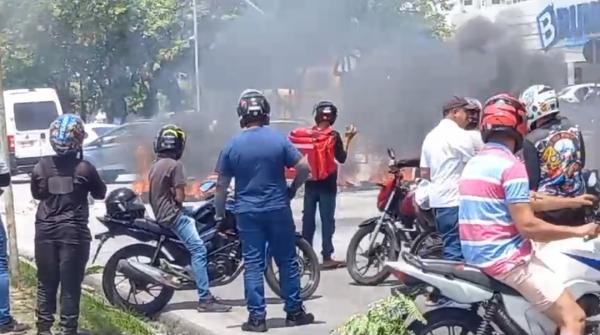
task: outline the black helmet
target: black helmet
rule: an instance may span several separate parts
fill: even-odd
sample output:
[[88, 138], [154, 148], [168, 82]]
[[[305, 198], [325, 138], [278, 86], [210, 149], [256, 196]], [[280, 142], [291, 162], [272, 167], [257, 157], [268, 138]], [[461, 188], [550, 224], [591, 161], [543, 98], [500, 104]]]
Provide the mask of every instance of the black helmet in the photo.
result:
[[154, 143], [154, 151], [156, 154], [165, 153], [171, 153], [175, 155], [174, 159], [180, 159], [182, 155], [185, 148], [186, 142], [186, 134], [184, 130], [178, 126], [173, 124], [169, 124], [164, 126], [159, 130]]
[[237, 113], [240, 120], [240, 127], [245, 128], [249, 123], [259, 122], [264, 125], [268, 125], [270, 120], [270, 105], [265, 96], [260, 91], [249, 89], [241, 93], [238, 102]]
[[325, 121], [329, 122], [332, 126], [334, 124], [337, 118], [338, 110], [334, 103], [330, 101], [319, 101], [313, 108], [313, 113], [316, 123], [318, 124]]
[[105, 202], [107, 215], [111, 218], [119, 220], [132, 220], [138, 218], [144, 218], [146, 209], [140, 197], [130, 189], [126, 188], [120, 188], [111, 192], [106, 198]]

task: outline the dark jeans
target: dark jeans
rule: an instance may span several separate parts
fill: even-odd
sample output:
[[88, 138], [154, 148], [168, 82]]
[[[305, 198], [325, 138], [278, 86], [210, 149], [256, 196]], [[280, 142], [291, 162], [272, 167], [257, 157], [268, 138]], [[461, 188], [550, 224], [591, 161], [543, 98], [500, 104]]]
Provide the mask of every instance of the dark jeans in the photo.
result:
[[57, 291], [60, 283], [61, 290], [60, 295], [60, 324], [63, 334], [77, 334], [82, 282], [84, 278], [86, 265], [89, 258], [90, 242], [81, 242], [77, 244], [69, 244], [52, 241], [35, 242], [35, 258], [37, 269], [38, 284], [37, 297], [37, 327], [39, 331], [49, 331], [54, 323], [54, 314], [56, 310]]
[[244, 213], [238, 214], [238, 225], [242, 244], [245, 269], [244, 275], [245, 295], [250, 318], [257, 320], [262, 320], [266, 318], [266, 306], [264, 288], [264, 277], [267, 243], [270, 252], [279, 270], [281, 291], [285, 301], [284, 310], [288, 313], [295, 313], [303, 307], [300, 295], [300, 275], [297, 260], [296, 262], [295, 229], [291, 209], [289, 208], [260, 213]]
[[333, 241], [332, 241], [335, 230], [335, 213], [337, 192], [325, 191], [306, 187], [304, 197], [303, 221], [302, 234], [305, 239], [312, 245], [316, 228], [316, 211], [318, 203], [320, 217], [322, 225], [322, 255], [324, 260], [330, 259], [334, 251]]
[[10, 295], [9, 270], [7, 252], [7, 238], [5, 229], [3, 224], [0, 219], [0, 325], [5, 325], [10, 323], [12, 319], [10, 311]]
[[447, 260], [463, 261], [463, 257], [461, 248], [458, 223], [458, 207], [449, 207], [447, 208], [438, 208], [434, 209], [437, 228], [442, 236], [444, 247], [443, 257]]

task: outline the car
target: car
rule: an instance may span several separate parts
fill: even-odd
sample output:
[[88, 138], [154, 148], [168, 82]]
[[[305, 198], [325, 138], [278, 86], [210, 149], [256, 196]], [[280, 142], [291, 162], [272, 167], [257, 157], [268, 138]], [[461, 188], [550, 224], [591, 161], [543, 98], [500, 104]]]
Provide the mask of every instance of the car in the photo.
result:
[[132, 174], [137, 172], [139, 160], [136, 155], [142, 150], [151, 151], [154, 136], [159, 126], [157, 123], [146, 121], [135, 121], [118, 126], [83, 146], [83, 157], [94, 165], [105, 182], [112, 183], [116, 181], [120, 174]]
[[558, 94], [559, 100], [565, 102], [574, 104], [578, 104], [583, 102], [593, 96], [600, 96], [600, 84], [592, 83], [586, 83], [584, 84], [580, 84], [568, 86], [561, 90]]
[[96, 123], [86, 123], [85, 126], [86, 137], [84, 141], [84, 145], [94, 141], [99, 137], [114, 129], [119, 126], [114, 124]]
[[6, 126], [11, 172], [15, 174], [32, 172], [33, 168], [42, 157], [55, 155], [49, 141], [49, 126], [59, 116], [63, 114], [62, 108], [56, 90], [49, 88], [36, 88], [34, 89], [24, 89], [8, 90], [3, 92], [6, 117]]

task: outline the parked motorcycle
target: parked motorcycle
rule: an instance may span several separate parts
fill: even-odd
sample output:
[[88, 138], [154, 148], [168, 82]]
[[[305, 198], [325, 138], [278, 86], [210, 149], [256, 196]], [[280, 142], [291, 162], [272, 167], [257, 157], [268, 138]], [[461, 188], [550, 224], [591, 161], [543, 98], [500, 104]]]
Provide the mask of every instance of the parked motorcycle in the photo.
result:
[[[100, 240], [93, 262], [106, 241], [117, 236], [128, 236], [142, 242], [126, 246], [115, 252], [109, 259], [104, 268], [102, 281], [104, 294], [110, 303], [126, 310], [132, 310], [144, 315], [151, 316], [160, 312], [171, 299], [175, 290], [190, 290], [196, 287], [191, 265], [190, 255], [183, 243], [170, 229], [162, 226], [145, 216], [145, 207], [141, 199], [127, 187], [112, 191], [106, 199], [107, 215], [98, 218], [109, 230], [94, 237]], [[208, 251], [207, 260], [208, 275], [211, 287], [227, 285], [235, 280], [243, 271], [242, 249], [234, 218], [231, 213], [232, 199], [228, 198], [227, 214], [223, 227], [217, 227], [214, 217], [214, 191], [217, 184], [213, 181], [207, 181], [200, 186], [203, 193], [208, 195], [206, 203], [194, 210], [189, 210], [189, 215], [195, 219], [198, 231]], [[298, 252], [298, 263], [301, 279], [301, 296], [305, 300], [314, 294], [320, 281], [320, 274], [317, 255], [307, 241], [297, 234], [296, 245]], [[277, 295], [281, 296], [277, 268], [268, 252], [265, 275], [267, 284]], [[129, 288], [120, 287], [123, 283], [129, 284]], [[154, 245], [146, 244], [153, 241]]]
[[[434, 239], [440, 239], [435, 230], [435, 226], [432, 214], [428, 211], [422, 211], [417, 209], [414, 202], [415, 177], [418, 177], [419, 160], [397, 160], [393, 149], [388, 149], [390, 177], [379, 185], [381, 189], [377, 199], [377, 205], [382, 214], [378, 217], [371, 218], [361, 223], [358, 230], [351, 239], [347, 252], [348, 272], [355, 282], [362, 285], [378, 285], [384, 281], [390, 276], [390, 272], [385, 266], [386, 261], [396, 261], [402, 248], [416, 247], [415, 252], [427, 252], [427, 245], [438, 245], [442, 242], [430, 241]], [[359, 255], [367, 259], [366, 265], [362, 266], [357, 263]], [[364, 250], [360, 245], [363, 240], [368, 243]], [[366, 274], [372, 268], [376, 269], [374, 274]], [[381, 242], [377, 242], [378, 237], [382, 238]], [[417, 246], [413, 241], [419, 241]]]
[[[393, 262], [388, 264], [394, 275], [403, 281], [408, 276], [420, 283], [416, 285], [398, 287], [391, 290], [395, 294], [400, 293], [414, 297], [425, 293], [435, 301], [438, 297], [443, 296], [462, 304], [470, 305], [470, 308], [440, 308], [425, 313], [426, 325], [416, 320], [408, 328], [416, 335], [432, 334], [441, 329], [448, 329], [448, 333], [496, 334], [498, 329], [504, 334], [527, 335], [557, 334], [558, 327], [546, 316], [534, 308], [520, 293], [508, 286], [488, 276], [476, 268], [453, 261], [423, 259], [409, 253], [402, 253], [403, 262]], [[585, 312], [587, 317], [585, 334], [600, 334], [600, 255], [600, 239], [595, 238], [574, 238], [552, 242], [539, 247], [536, 251], [536, 256], [562, 278], [565, 285]], [[593, 171], [586, 177], [589, 193], [599, 195], [600, 189], [597, 172]], [[588, 211], [588, 222], [599, 222], [600, 214], [598, 208]], [[484, 313], [477, 313], [481, 307]]]

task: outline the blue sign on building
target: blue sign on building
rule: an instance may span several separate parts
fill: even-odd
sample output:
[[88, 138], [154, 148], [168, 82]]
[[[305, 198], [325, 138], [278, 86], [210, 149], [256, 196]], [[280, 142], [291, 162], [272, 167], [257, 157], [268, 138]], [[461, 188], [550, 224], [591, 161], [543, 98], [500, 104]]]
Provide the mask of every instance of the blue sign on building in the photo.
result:
[[542, 49], [547, 50], [554, 46], [559, 42], [564, 41], [564, 46], [569, 47], [581, 46], [587, 42], [589, 38], [596, 35], [600, 35], [600, 0], [571, 5], [567, 7], [554, 7], [553, 3], [543, 9], [541, 13], [537, 16], [536, 21]]

